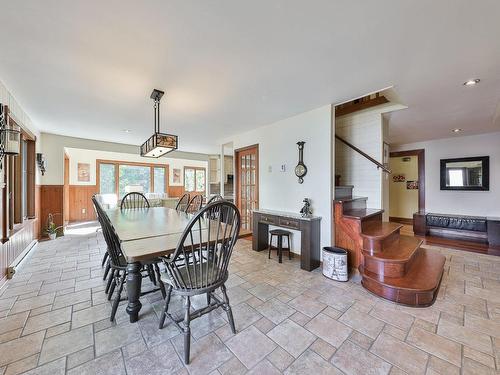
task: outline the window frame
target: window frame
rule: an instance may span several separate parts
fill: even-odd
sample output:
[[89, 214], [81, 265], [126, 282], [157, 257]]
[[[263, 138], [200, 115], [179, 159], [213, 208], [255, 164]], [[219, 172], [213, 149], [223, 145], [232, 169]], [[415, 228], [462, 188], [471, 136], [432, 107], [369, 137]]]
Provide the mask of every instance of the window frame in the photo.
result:
[[96, 184], [97, 190], [100, 194], [100, 165], [103, 164], [115, 165], [115, 193], [119, 199], [121, 199], [119, 189], [119, 169], [120, 165], [129, 166], [137, 166], [148, 167], [150, 172], [150, 185], [149, 187], [150, 193], [155, 193], [154, 188], [154, 168], [162, 168], [165, 170], [165, 174], [164, 193], [167, 194], [169, 186], [169, 164], [139, 163], [141, 162], [131, 162], [119, 160], [112, 160], [96, 159]]
[[[207, 168], [203, 167], [184, 166], [183, 171], [183, 187], [185, 192], [190, 193], [206, 193], [207, 189]], [[195, 190], [191, 191], [187, 190], [186, 187], [186, 170], [188, 170], [190, 169], [194, 170], [195, 174], [195, 180], [194, 182]], [[196, 190], [196, 185], [197, 187], [196, 180], [196, 171], [201, 169], [204, 173], [204, 183], [205, 189], [202, 191]]]

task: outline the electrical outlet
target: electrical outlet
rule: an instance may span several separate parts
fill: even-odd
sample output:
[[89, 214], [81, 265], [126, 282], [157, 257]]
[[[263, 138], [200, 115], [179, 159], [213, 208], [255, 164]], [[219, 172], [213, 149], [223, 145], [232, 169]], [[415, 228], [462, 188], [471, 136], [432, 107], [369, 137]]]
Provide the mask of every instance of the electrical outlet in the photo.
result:
[[270, 164], [268, 167], [268, 172], [271, 173], [272, 173], [272, 167]]
[[83, 213], [81, 214], [86, 214], [86, 208], [82, 208], [81, 212]]
[[286, 172], [286, 164], [282, 164], [280, 167], [280, 171], [282, 172]]

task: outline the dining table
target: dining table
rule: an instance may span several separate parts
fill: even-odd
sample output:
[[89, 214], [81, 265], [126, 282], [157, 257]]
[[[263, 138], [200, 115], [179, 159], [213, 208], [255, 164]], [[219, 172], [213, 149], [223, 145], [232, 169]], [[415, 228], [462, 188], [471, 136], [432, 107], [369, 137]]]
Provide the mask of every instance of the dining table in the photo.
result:
[[[132, 323], [137, 321], [142, 305], [140, 301], [142, 278], [141, 272], [143, 265], [173, 253], [177, 247], [184, 231], [194, 215], [186, 213], [165, 207], [150, 207], [152, 208], [128, 209], [113, 208], [105, 211], [120, 240], [122, 252], [127, 264], [127, 274], [126, 283], [128, 299], [128, 304], [126, 310]], [[204, 237], [208, 234], [209, 227], [207, 219], [201, 219], [201, 226], [196, 225], [196, 228], [201, 230]]]

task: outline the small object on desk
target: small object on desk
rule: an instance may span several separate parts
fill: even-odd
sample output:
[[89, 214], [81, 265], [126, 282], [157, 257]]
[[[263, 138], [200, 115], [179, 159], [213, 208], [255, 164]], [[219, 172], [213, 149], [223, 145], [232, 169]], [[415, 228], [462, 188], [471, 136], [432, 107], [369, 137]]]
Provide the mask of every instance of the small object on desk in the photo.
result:
[[300, 211], [301, 217], [306, 218], [311, 217], [312, 215], [312, 211], [310, 207], [311, 203], [309, 198], [304, 198], [303, 203], [304, 201], [304, 205]]

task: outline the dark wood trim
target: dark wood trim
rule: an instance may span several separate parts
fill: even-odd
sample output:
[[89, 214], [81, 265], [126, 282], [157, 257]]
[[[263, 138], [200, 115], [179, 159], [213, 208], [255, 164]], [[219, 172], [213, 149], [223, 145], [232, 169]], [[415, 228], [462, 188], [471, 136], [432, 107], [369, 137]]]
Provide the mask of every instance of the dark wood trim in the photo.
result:
[[30, 220], [36, 217], [35, 193], [36, 175], [36, 142], [32, 140], [27, 140], [27, 197], [27, 216]]
[[248, 150], [253, 148], [257, 148], [258, 151], [259, 147], [259, 144], [252, 144], [254, 145], [245, 146], [234, 150], [234, 155], [235, 155], [240, 152]]
[[394, 157], [417, 156], [418, 158], [418, 175], [419, 185], [418, 204], [420, 213], [425, 211], [425, 149], [416, 149], [414, 150], [408, 150], [404, 151], [390, 152], [390, 157]]
[[413, 225], [413, 219], [408, 218], [394, 217], [390, 216], [389, 219], [390, 222], [394, 222], [403, 224], [408, 225]]
[[388, 173], [392, 173], [392, 171], [384, 166], [384, 165], [375, 159], [370, 156], [360, 149], [344, 139], [336, 134], [335, 133], [335, 138], [349, 147], [367, 159], [373, 163], [379, 168]]
[[335, 117], [339, 117], [355, 112], [370, 108], [376, 106], [384, 104], [390, 101], [383, 96], [377, 93], [373, 99], [369, 96], [351, 101], [343, 104], [341, 104], [335, 107]]

